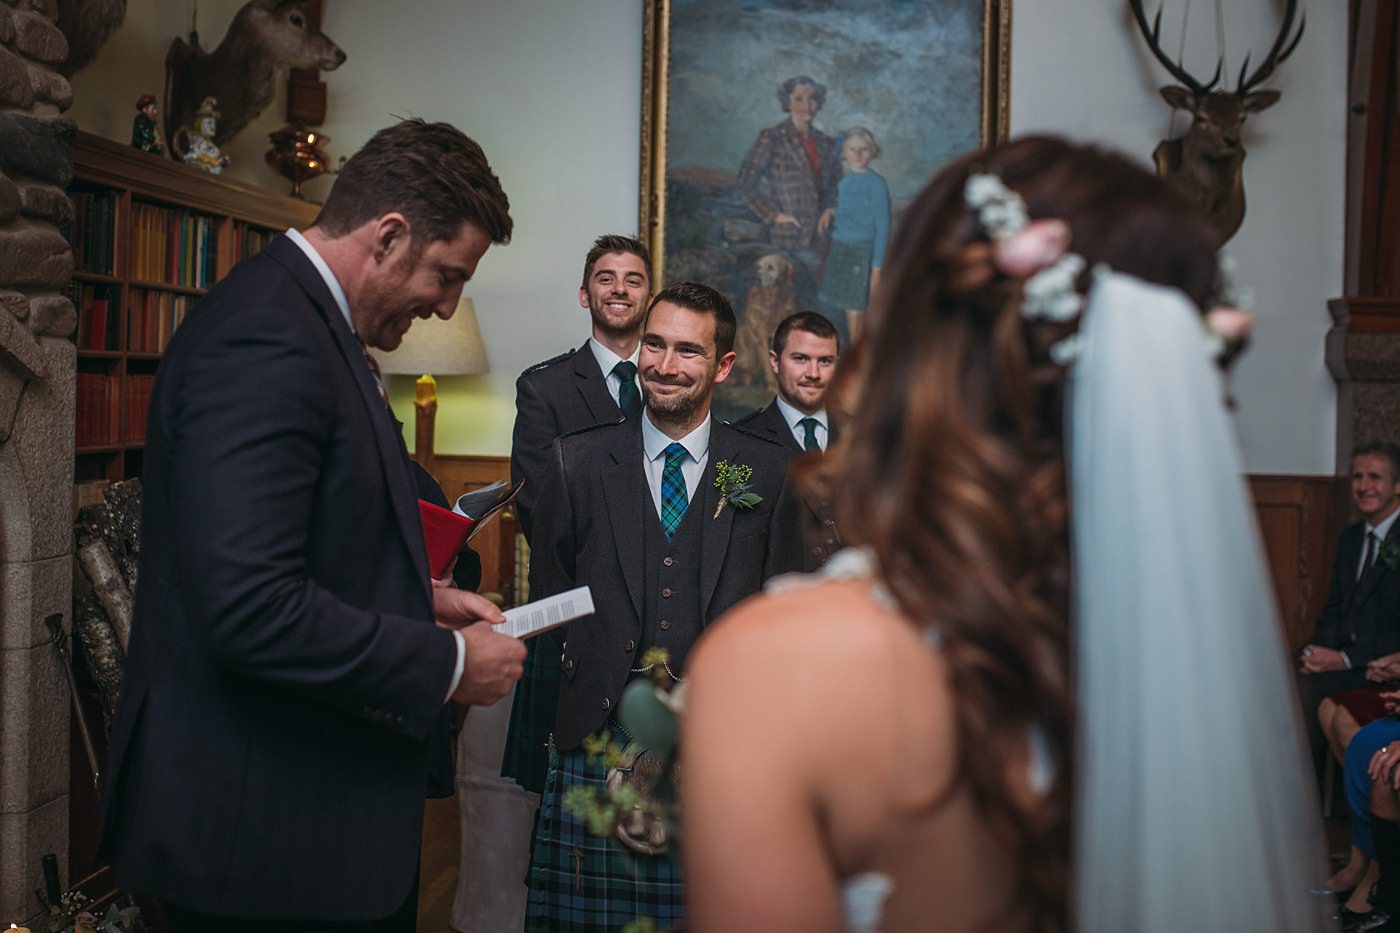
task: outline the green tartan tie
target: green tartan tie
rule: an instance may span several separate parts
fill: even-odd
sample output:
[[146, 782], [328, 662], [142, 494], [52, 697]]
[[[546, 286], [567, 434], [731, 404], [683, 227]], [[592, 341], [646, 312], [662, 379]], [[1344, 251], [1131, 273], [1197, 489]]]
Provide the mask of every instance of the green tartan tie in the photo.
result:
[[633, 420], [640, 414], [642, 407], [641, 397], [635, 379], [637, 368], [632, 362], [624, 360], [617, 363], [611, 373], [619, 377], [619, 386], [618, 405], [627, 420]]
[[661, 523], [667, 539], [670, 540], [684, 517], [688, 504], [688, 496], [684, 477], [680, 466], [688, 454], [686, 448], [679, 443], [673, 442], [664, 450], [665, 460], [661, 481]]
[[805, 451], [811, 451], [820, 449], [816, 434], [816, 429], [819, 423], [816, 419], [809, 417], [804, 417], [797, 423], [804, 429], [803, 447]]

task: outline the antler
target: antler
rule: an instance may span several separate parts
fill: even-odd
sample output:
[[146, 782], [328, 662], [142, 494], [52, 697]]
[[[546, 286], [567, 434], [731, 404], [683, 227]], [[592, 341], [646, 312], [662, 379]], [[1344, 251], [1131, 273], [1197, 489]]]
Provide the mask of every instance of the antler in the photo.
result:
[[1241, 66], [1236, 93], [1242, 96], [1271, 75], [1275, 68], [1290, 56], [1300, 41], [1306, 26], [1306, 12], [1300, 22], [1299, 27], [1291, 42], [1284, 47], [1292, 27], [1293, 18], [1296, 12], [1297, 0], [1287, 0], [1283, 24], [1269, 54], [1256, 70], [1246, 78], [1249, 62], [1248, 53]]
[[[1208, 83], [1203, 84], [1189, 73], [1180, 62], [1173, 61], [1160, 47], [1160, 31], [1162, 8], [1159, 6], [1153, 25], [1149, 28], [1141, 0], [1128, 0], [1128, 4], [1134, 15], [1136, 21], [1154, 55], [1178, 81], [1199, 96], [1208, 93], [1221, 78], [1222, 63], [1218, 61], [1215, 73]], [[1294, 4], [1297, 0], [1289, 0], [1290, 4]]]

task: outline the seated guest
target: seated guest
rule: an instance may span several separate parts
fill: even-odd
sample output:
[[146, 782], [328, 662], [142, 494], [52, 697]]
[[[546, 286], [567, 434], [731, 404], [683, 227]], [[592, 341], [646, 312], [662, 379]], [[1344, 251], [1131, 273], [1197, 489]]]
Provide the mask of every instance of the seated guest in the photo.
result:
[[[1394, 805], [1393, 777], [1382, 780], [1400, 759], [1400, 720], [1391, 714], [1362, 727], [1346, 749], [1345, 780], [1353, 854], [1360, 854], [1362, 870], [1347, 880], [1340, 871], [1328, 885], [1342, 892], [1347, 881], [1355, 885], [1339, 914], [1346, 932], [1392, 928], [1388, 918], [1400, 915], [1400, 899], [1395, 896], [1396, 881], [1400, 881], [1400, 831], [1393, 821], [1400, 817]], [[1387, 692], [1385, 703], [1394, 712], [1400, 699], [1400, 692]], [[1385, 879], [1387, 863], [1390, 867], [1390, 879]]]
[[[1348, 760], [1355, 737], [1362, 728], [1387, 715], [1387, 700], [1392, 694], [1380, 685], [1347, 691], [1322, 700], [1317, 711], [1318, 724], [1332, 754], [1344, 766], [1348, 788], [1356, 779], [1356, 765]], [[1352, 807], [1353, 839], [1347, 864], [1328, 879], [1315, 893], [1343, 898], [1350, 896], [1346, 906], [1354, 911], [1365, 911], [1369, 892], [1375, 872], [1369, 840], [1369, 829], [1359, 833], [1356, 822], [1356, 807], [1366, 805], [1369, 782], [1354, 801], [1352, 792], [1348, 790], [1348, 803]], [[1366, 666], [1367, 680], [1387, 685], [1400, 680], [1400, 652], [1371, 661]], [[1360, 763], [1363, 769], [1374, 749], [1370, 749]]]
[[[1353, 501], [1363, 519], [1343, 530], [1338, 542], [1328, 597], [1311, 642], [1301, 650], [1299, 665], [1304, 706], [1310, 724], [1323, 699], [1368, 685], [1366, 669], [1369, 662], [1400, 650], [1400, 554], [1390, 538], [1400, 511], [1400, 448], [1389, 442], [1374, 442], [1356, 447], [1351, 458], [1351, 489]], [[1322, 733], [1313, 729], [1314, 751], [1321, 750]]]
[[[777, 382], [777, 395], [769, 405], [741, 419], [738, 424], [775, 440], [794, 454], [813, 451], [824, 452], [840, 435], [839, 423], [826, 406], [827, 394], [835, 375], [840, 349], [837, 330], [827, 318], [808, 310], [784, 317], [772, 336], [769, 363]], [[789, 519], [790, 527], [798, 527], [802, 542], [802, 570], [809, 572], [820, 567], [841, 545], [829, 498], [817, 487], [825, 481], [820, 476], [806, 476], [802, 482], [807, 486], [790, 498], [796, 515]]]

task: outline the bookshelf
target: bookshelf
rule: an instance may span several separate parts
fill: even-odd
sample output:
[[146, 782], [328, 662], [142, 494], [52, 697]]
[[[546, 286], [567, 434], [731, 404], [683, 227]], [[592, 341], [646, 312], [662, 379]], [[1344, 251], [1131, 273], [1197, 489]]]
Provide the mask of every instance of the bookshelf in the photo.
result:
[[147, 404], [160, 357], [179, 322], [202, 294], [240, 260], [254, 254], [287, 227], [304, 228], [313, 222], [319, 206], [215, 175], [95, 135], [78, 132], [74, 148], [74, 180], [68, 189], [74, 204], [74, 223], [66, 232], [74, 251], [75, 273], [66, 291], [77, 310], [77, 400], [75, 424], [75, 498], [78, 506], [94, 500], [103, 484], [140, 474]]

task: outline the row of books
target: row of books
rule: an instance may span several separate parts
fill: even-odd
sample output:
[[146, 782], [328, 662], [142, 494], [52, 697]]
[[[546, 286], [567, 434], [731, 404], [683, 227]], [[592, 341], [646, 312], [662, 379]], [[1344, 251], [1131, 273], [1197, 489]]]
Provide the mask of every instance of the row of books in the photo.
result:
[[141, 443], [146, 437], [147, 413], [155, 378], [154, 374], [131, 374], [126, 377], [126, 388], [123, 394], [120, 375], [80, 372], [75, 375], [77, 384], [75, 444], [78, 448], [114, 445], [120, 443]]
[[232, 259], [232, 265], [259, 252], [279, 233], [270, 230], [254, 227], [242, 222], [236, 222], [234, 226], [234, 255]]
[[64, 288], [64, 295], [70, 299], [78, 313], [78, 322], [75, 334], [77, 345], [80, 350], [117, 350], [120, 333], [120, 289], [115, 286], [93, 285], [74, 281]]
[[165, 208], [143, 203], [132, 203], [131, 262], [129, 272], [132, 278], [193, 288], [207, 288], [216, 280], [218, 219], [183, 208]]
[[183, 320], [195, 300], [193, 296], [153, 290], [133, 289], [127, 313], [127, 351], [142, 353], [163, 353], [175, 329]]
[[76, 190], [69, 193], [74, 209], [74, 223], [63, 231], [73, 250], [75, 266], [80, 271], [103, 274], [114, 274], [114, 231], [117, 208], [117, 194], [113, 190], [93, 192]]

